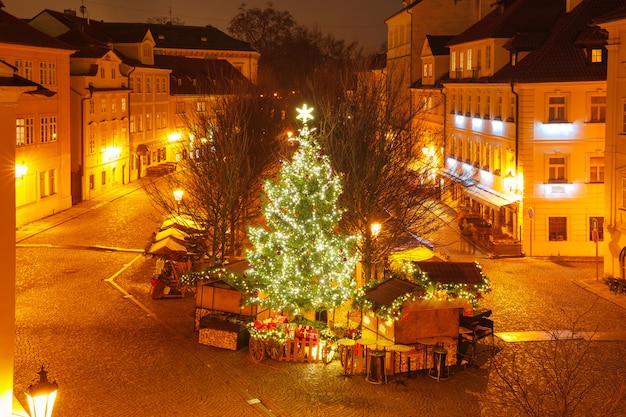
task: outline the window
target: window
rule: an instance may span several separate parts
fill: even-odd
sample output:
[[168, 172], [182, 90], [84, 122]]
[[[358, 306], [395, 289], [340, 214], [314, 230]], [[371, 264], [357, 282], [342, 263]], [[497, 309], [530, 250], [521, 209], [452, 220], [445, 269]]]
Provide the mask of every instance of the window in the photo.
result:
[[626, 133], [626, 101], [624, 101], [622, 105], [622, 133]]
[[161, 114], [157, 112], [155, 115], [156, 119], [155, 126], [156, 124], [156, 129], [160, 129], [162, 128], [161, 123]]
[[43, 85], [56, 85], [56, 63], [50, 62], [42, 62], [39, 64], [40, 76], [40, 83]]
[[604, 156], [591, 156], [589, 162], [589, 183], [604, 183]]
[[508, 121], [513, 122], [515, 121], [516, 109], [516, 97], [513, 95], [512, 97], [511, 95], [510, 102], [509, 117], [507, 119]]
[[23, 118], [17, 118], [16, 121], [16, 146], [21, 146], [25, 145], [25, 119]]
[[106, 171], [102, 171], [101, 174], [101, 185], [106, 185], [106, 180], [107, 176], [106, 175]]
[[142, 78], [138, 76], [136, 79], [136, 92], [138, 93], [142, 93]]
[[168, 116], [167, 112], [163, 112], [162, 114], [161, 121], [161, 127], [163, 128], [167, 128], [168, 123]]
[[111, 68], [111, 78], [114, 79], [116, 78], [116, 70], [115, 68]]
[[88, 136], [88, 150], [89, 154], [95, 154], [96, 148], [96, 142], [95, 133], [92, 127], [89, 131]]
[[451, 69], [453, 72], [456, 71], [456, 51], [452, 51], [451, 56]]
[[106, 78], [105, 69], [104, 67], [100, 67], [100, 78], [102, 79]]
[[464, 52], [459, 52], [459, 65], [458, 70], [463, 71], [464, 67]]
[[591, 50], [591, 55], [590, 53], [592, 63], [601, 63], [603, 60], [603, 50], [600, 48], [594, 48], [592, 49]]
[[491, 46], [486, 46], [485, 53], [485, 67], [488, 69], [492, 68], [491, 67]]
[[146, 119], [146, 126], [147, 130], [152, 130], [152, 120], [150, 112], [145, 115]]
[[490, 97], [492, 96], [487, 95], [484, 107], [484, 113], [483, 111], [484, 117], [486, 119], [490, 118], [490, 113], [491, 115], [490, 108]]
[[567, 217], [549, 217], [549, 241], [562, 241], [567, 240]]
[[176, 102], [175, 106], [175, 110], [176, 114], [180, 114], [184, 113], [185, 107], [185, 103], [183, 102]]
[[196, 103], [197, 105], [197, 112], [206, 112], [206, 102], [202, 101], [200, 101]]
[[566, 158], [563, 156], [553, 156], [548, 158], [548, 183], [566, 183]]
[[54, 169], [48, 171], [48, 191], [49, 195], [57, 194], [56, 193], [56, 192], [55, 171]]
[[111, 101], [111, 112], [114, 113], [116, 112], [116, 100], [113, 98]]
[[146, 93], [151, 93], [152, 91], [151, 81], [152, 81], [151, 77], [146, 77]]
[[590, 109], [589, 122], [605, 122], [606, 110], [606, 96], [592, 96], [590, 99]]
[[502, 155], [500, 147], [496, 147], [493, 153], [493, 157], [494, 167], [493, 165], [494, 172], [500, 173], [501, 171], [501, 159]]
[[476, 59], [476, 64], [475, 68], [478, 69], [482, 68], [481, 67], [481, 49], [479, 49], [477, 50]]
[[89, 177], [89, 188], [90, 190], [94, 190], [95, 186], [95, 181], [94, 176], [92, 173]]
[[126, 98], [121, 98], [121, 111], [124, 112], [126, 111]]
[[496, 106], [494, 118], [497, 120], [502, 120], [502, 97], [500, 96], [498, 96], [497, 104]]
[[143, 130], [143, 119], [141, 115], [137, 115], [136, 122], [137, 120], [136, 131], [138, 132], [142, 132]]
[[134, 91], [135, 79], [136, 78], [132, 76], [130, 77], [129, 78], [129, 88], [133, 93]]
[[476, 99], [474, 116], [476, 117], [480, 117], [481, 109], [481, 105], [480, 101], [481, 97], [477, 95]]
[[40, 142], [42, 143], [55, 142], [57, 138], [57, 122], [55, 116], [49, 116], [45, 117], [40, 117]]
[[40, 194], [40, 198], [43, 198], [47, 196], [47, 192], [46, 187], [47, 184], [46, 179], [46, 172], [44, 171], [39, 173], [39, 178]]
[[88, 103], [89, 109], [89, 114], [94, 114], [95, 112], [95, 104], [93, 100], [89, 100], [89, 105]]
[[33, 63], [32, 61], [20, 60], [16, 60], [16, 64], [15, 65], [18, 69], [18, 75], [29, 80], [33, 81]]
[[621, 186], [622, 202], [621, 207], [622, 209], [626, 209], [626, 177], [622, 177], [621, 180]]
[[104, 98], [102, 98], [101, 101], [101, 113], [106, 113], [107, 109], [106, 103], [106, 99]]
[[548, 122], [566, 122], [566, 105], [564, 96], [554, 96], [548, 98]]
[[597, 230], [597, 234], [598, 238], [599, 241], [603, 241], [603, 229], [604, 217], [590, 217], [589, 220], [589, 240], [593, 242], [593, 233], [594, 229]]
[[468, 70], [472, 70], [473, 68], [473, 62], [472, 57], [473, 59], [472, 49], [467, 49], [466, 53], [467, 55], [467, 63], [466, 67]]
[[135, 131], [135, 116], [131, 114], [129, 123], [130, 133], [134, 133]]
[[424, 63], [423, 66], [423, 77], [427, 77], [428, 75], [428, 64]]

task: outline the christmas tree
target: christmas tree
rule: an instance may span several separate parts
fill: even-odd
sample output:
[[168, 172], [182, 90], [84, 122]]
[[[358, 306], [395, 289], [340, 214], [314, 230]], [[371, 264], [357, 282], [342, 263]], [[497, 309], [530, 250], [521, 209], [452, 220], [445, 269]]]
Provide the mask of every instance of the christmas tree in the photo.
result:
[[254, 250], [247, 253], [247, 258], [251, 266], [247, 275], [254, 289], [251, 301], [279, 310], [287, 310], [295, 313], [338, 307], [351, 297], [355, 288], [354, 273], [357, 259], [354, 247], [355, 238], [338, 233], [338, 225], [344, 210], [336, 205], [342, 190], [341, 179], [332, 169], [327, 156], [323, 155], [307, 126], [313, 109], [304, 105], [299, 111], [298, 118], [305, 124], [292, 144], [297, 147], [290, 162], [283, 161], [277, 180], [268, 180], [264, 185], [264, 197], [263, 208], [267, 226], [250, 228], [249, 234]]

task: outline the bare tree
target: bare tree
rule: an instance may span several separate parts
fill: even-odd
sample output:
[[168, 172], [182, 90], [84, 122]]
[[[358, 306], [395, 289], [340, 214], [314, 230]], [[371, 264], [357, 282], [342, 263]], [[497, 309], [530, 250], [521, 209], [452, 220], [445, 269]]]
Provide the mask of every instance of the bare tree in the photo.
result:
[[[265, 99], [251, 91], [240, 91], [236, 94], [215, 95], [206, 98], [208, 104], [205, 112], [188, 111], [185, 115], [185, 125], [192, 138], [181, 150], [181, 155], [189, 155], [180, 162], [180, 172], [167, 178], [168, 186], [160, 188], [171, 190], [179, 188], [184, 190], [185, 195], [180, 210], [205, 226], [205, 247], [200, 250], [209, 257], [212, 264], [221, 264], [228, 258], [232, 259], [242, 255], [241, 250], [246, 241], [245, 228], [259, 213], [260, 182], [270, 173], [278, 159], [279, 149], [285, 129], [281, 109], [276, 107], [279, 103], [271, 99]], [[150, 187], [150, 193], [157, 204], [173, 211], [175, 206], [170, 193], [160, 191], [155, 187]]]
[[[594, 332], [582, 332], [578, 325], [588, 311], [581, 313], [575, 311], [570, 315], [566, 314], [569, 330], [548, 332], [551, 340], [520, 344], [510, 344], [493, 359], [492, 368], [496, 373], [490, 378], [492, 389], [487, 398], [494, 415], [512, 415], [510, 410], [517, 410], [515, 415], [532, 417], [547, 416], [572, 417], [614, 416], [623, 415], [626, 384], [624, 379], [618, 375], [610, 379], [603, 364], [607, 351], [605, 342], [593, 341]], [[618, 347], [622, 352], [615, 357], [623, 357], [623, 349]], [[598, 351], [598, 344], [602, 345], [602, 353]]]
[[[318, 67], [311, 81], [311, 88], [320, 117], [320, 139], [336, 170], [343, 175], [344, 189], [341, 200], [346, 210], [343, 225], [350, 233], [362, 235], [360, 250], [363, 258], [365, 281], [372, 279], [372, 267], [382, 266], [389, 253], [405, 238], [419, 236], [436, 227], [432, 214], [439, 194], [436, 177], [440, 162], [440, 148], [429, 156], [421, 152], [425, 141], [419, 126], [415, 121], [423, 111], [422, 105], [413, 108], [408, 93], [402, 88], [405, 71], [369, 59], [357, 63], [337, 60], [322, 68]], [[371, 229], [373, 224], [381, 224], [379, 231]]]

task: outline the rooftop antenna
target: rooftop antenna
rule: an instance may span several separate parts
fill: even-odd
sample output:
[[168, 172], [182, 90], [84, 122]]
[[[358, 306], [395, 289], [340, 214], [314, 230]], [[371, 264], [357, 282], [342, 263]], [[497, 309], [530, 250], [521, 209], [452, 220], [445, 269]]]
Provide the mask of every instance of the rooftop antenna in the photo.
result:
[[86, 10], [86, 7], [84, 5], [84, 0], [81, 0], [81, 5], [79, 9], [81, 14], [82, 14], [82, 18], [84, 19]]
[[172, 15], [172, 9], [170, 5], [169, 10], [169, 23], [172, 24], [173, 24]]

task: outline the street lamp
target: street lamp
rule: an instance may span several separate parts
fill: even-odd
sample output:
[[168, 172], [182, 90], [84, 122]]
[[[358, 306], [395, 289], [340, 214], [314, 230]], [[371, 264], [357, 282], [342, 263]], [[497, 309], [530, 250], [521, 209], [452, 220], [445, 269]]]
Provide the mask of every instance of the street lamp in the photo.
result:
[[177, 213], [180, 214], [180, 206], [183, 196], [183, 190], [179, 189], [173, 191], [175, 202], [176, 200], [177, 206]]
[[381, 230], [382, 226], [380, 223], [372, 223], [371, 226], [371, 233], [373, 238], [377, 238]]
[[58, 389], [58, 384], [55, 382], [49, 382], [47, 376], [47, 371], [44, 370], [44, 366], [42, 364], [41, 369], [38, 373], [40, 380], [30, 385], [26, 393], [30, 410], [31, 417], [49, 417], [51, 416]]

